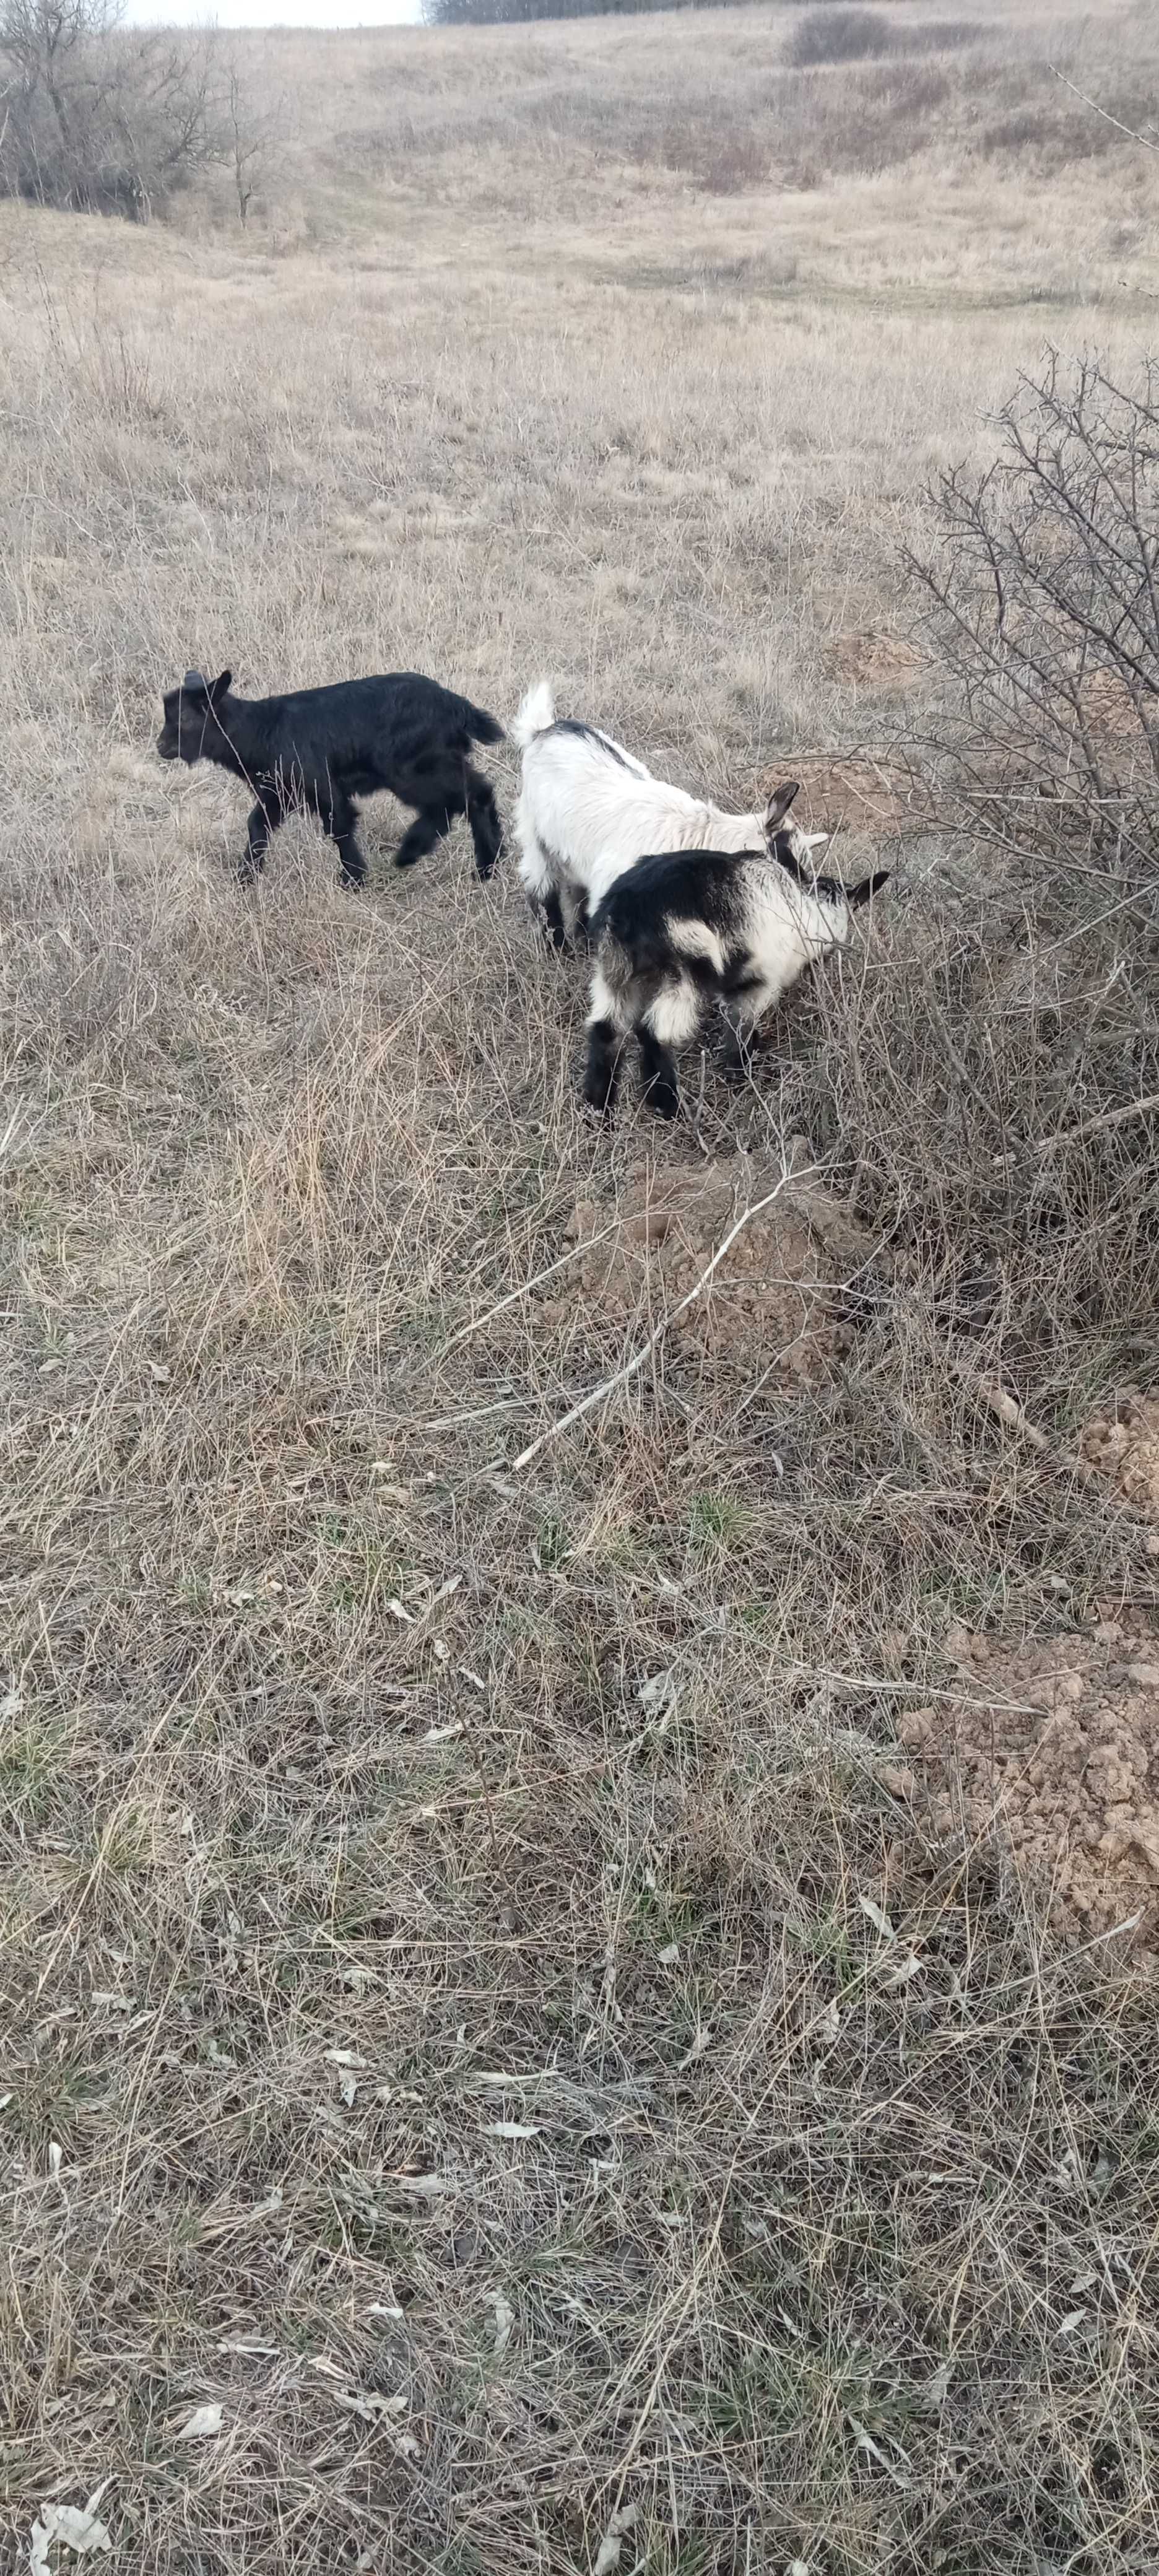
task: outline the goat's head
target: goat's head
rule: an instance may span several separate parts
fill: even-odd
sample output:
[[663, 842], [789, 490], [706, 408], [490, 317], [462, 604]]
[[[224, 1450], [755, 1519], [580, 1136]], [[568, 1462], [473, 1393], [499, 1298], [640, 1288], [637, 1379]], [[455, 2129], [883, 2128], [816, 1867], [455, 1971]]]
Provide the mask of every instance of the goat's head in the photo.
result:
[[828, 833], [806, 833], [792, 825], [784, 829], [784, 820], [799, 790], [798, 782], [789, 781], [772, 794], [764, 818], [764, 829], [769, 852], [820, 904], [831, 925], [834, 944], [843, 944], [848, 934], [849, 913], [866, 905], [887, 882], [892, 871], [879, 871], [851, 886], [814, 871], [811, 853], [828, 841]]
[[166, 760], [180, 759], [191, 765], [203, 756], [207, 732], [221, 730], [221, 712], [233, 675], [226, 669], [211, 684], [199, 670], [189, 670], [178, 687], [163, 694], [164, 722], [156, 744], [159, 755]]

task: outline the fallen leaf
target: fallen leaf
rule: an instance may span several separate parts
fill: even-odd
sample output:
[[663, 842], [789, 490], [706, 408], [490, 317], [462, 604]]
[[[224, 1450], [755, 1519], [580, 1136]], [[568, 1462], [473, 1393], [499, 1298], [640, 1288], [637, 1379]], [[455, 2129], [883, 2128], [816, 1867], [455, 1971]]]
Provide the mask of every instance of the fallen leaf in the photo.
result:
[[923, 2404], [929, 2411], [935, 2411], [943, 2405], [948, 2394], [951, 2378], [951, 2367], [949, 2361], [942, 2361], [925, 2384], [922, 2394]]
[[593, 2576], [611, 2576], [611, 2571], [618, 2567], [623, 2541], [638, 2520], [639, 2506], [633, 2502], [618, 2509], [612, 2516], [594, 2562]]
[[425, 1743], [434, 1745], [448, 1741], [461, 1735], [465, 1731], [462, 1721], [429, 1728], [421, 1740]]
[[1086, 2314], [1085, 2308], [1079, 2307], [1068, 2313], [1062, 2320], [1056, 2330], [1056, 2337], [1061, 2338], [1070, 2334], [1084, 2321]]
[[709, 2026], [698, 2025], [689, 2050], [681, 2061], [677, 2071], [684, 2072], [705, 2053], [710, 2043], [711, 2031]]
[[195, 2409], [178, 2429], [176, 2438], [184, 2440], [208, 2438], [219, 2434], [222, 2424], [222, 2407], [216, 2403], [211, 2403]]
[[30, 2535], [29, 2550], [30, 2568], [36, 2576], [48, 2576], [50, 2564], [48, 2553], [51, 2544], [60, 2543], [79, 2555], [91, 2552], [110, 2552], [113, 2545], [106, 2526], [96, 2517], [95, 2508], [109, 2482], [106, 2478], [94, 2492], [84, 2508], [44, 2502]]
[[166, 1385], [170, 1380], [171, 1372], [168, 1366], [151, 1359], [149, 1363], [150, 1372], [155, 1382]]
[[337, 2390], [333, 2392], [336, 2404], [367, 2422], [383, 2418], [399, 2417], [407, 2411], [409, 2400], [403, 2395], [387, 2396], [375, 2391]]
[[538, 2125], [511, 2121], [498, 2121], [487, 2125], [484, 2134], [512, 2140], [525, 2140], [534, 2138], [542, 2134]]
[[501, 2293], [495, 2293], [492, 2300], [495, 2316], [495, 2331], [493, 2349], [494, 2356], [498, 2358], [504, 2351], [510, 2339], [515, 2321], [514, 2309]]
[[680, 1957], [679, 1943], [672, 1942], [658, 1952], [658, 1963], [668, 1966], [678, 1964]]
[[216, 2350], [220, 2353], [229, 2353], [242, 2356], [273, 2357], [278, 2354], [279, 2347], [272, 2343], [255, 2338], [236, 2337], [223, 2339], [217, 2343]]
[[645, 1681], [640, 1687], [637, 1694], [639, 1704], [648, 1715], [656, 1715], [669, 1708], [674, 1700], [676, 1693], [675, 1673], [671, 1668], [665, 1668]]
[[352, 2068], [359, 2071], [365, 2071], [368, 2063], [358, 2051], [350, 2049], [334, 2048], [324, 2052], [326, 2062], [340, 2068]]
[[895, 1937], [894, 1928], [887, 1915], [870, 1899], [863, 1895], [859, 1895], [858, 1903], [862, 1911], [884, 1939], [892, 1941]]
[[408, 1624], [414, 1624], [413, 1616], [396, 1597], [391, 1597], [386, 1604], [386, 1608], [389, 1614], [399, 1621]]
[[[912, 2481], [897, 2469], [871, 2434], [848, 2410], [845, 2419], [859, 2447], [881, 2467], [894, 2485], [902, 2492], [912, 2492]], [[908, 2456], [902, 2451], [902, 2457]]]
[[402, 2307], [394, 2304], [376, 2302], [371, 2304], [366, 2312], [368, 2317], [384, 2317], [394, 2320], [401, 2320], [405, 2313]]

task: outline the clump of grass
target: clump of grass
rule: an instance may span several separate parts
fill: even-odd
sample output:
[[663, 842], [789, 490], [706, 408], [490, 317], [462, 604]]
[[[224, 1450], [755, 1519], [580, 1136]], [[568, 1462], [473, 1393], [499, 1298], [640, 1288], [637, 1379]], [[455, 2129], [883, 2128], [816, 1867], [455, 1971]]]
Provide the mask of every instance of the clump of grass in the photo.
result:
[[895, 39], [893, 21], [879, 10], [855, 6], [832, 5], [806, 10], [796, 19], [786, 49], [786, 60], [795, 68], [835, 64], [883, 57], [893, 50]]

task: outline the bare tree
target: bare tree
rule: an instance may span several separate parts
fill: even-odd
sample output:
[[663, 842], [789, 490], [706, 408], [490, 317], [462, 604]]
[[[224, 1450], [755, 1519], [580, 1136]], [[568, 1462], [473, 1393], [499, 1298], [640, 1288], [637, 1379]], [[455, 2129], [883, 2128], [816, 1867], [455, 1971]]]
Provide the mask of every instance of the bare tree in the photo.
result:
[[[125, 212], [145, 220], [154, 202], [187, 181], [200, 166], [233, 159], [233, 132], [215, 35], [210, 31], [176, 34], [125, 27], [122, 0], [0, 0], [0, 86], [6, 91], [7, 124], [0, 138], [0, 189], [64, 206]], [[245, 113], [239, 84], [236, 105], [237, 126]]]
[[254, 192], [286, 128], [286, 104], [280, 96], [262, 107], [244, 83], [235, 66], [231, 65], [228, 72], [226, 115], [239, 220], [245, 227]]

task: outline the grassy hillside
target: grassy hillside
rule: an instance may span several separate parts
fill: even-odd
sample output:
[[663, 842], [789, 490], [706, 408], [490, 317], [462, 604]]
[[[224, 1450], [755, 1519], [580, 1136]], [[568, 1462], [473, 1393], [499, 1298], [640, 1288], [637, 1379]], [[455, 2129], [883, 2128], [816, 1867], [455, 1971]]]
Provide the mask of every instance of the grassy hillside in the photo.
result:
[[[899, 550], [931, 547], [930, 474], [994, 452], [993, 412], [1048, 342], [1134, 369], [1159, 297], [1154, 157], [1063, 87], [1050, 63], [1126, 125], [1155, 123], [1159, 54], [1149, 9], [1078, 14], [911, 2], [887, 57], [792, 70], [787, 6], [485, 33], [246, 38], [285, 135], [244, 234], [211, 189], [146, 229], [0, 205], [2, 1243], [5, 1331], [0, 1484], [0, 2127], [8, 2162], [0, 2299], [7, 2566], [22, 2567], [38, 2510], [90, 2497], [132, 2576], [766, 2576], [1147, 2576], [1156, 2563], [1154, 2317], [1159, 1476], [1154, 1129], [1135, 1109], [1159, 1087], [1153, 950], [1092, 868], [1032, 909], [1006, 865], [929, 794], [947, 682]], [[690, 1120], [669, 1135], [626, 1104], [611, 1136], [576, 1114], [584, 971], [536, 946], [508, 864], [481, 890], [464, 833], [407, 879], [389, 869], [400, 816], [370, 807], [371, 892], [349, 901], [315, 832], [288, 827], [255, 900], [232, 883], [246, 800], [207, 769], [174, 777], [153, 755], [162, 691], [194, 660], [255, 691], [395, 666], [427, 668], [506, 716], [536, 675], [667, 773], [741, 806], [789, 770], [843, 870], [897, 869], [863, 939], [784, 1012], [742, 1097], [689, 1063]], [[737, 1218], [779, 1192], [678, 1316]]]

